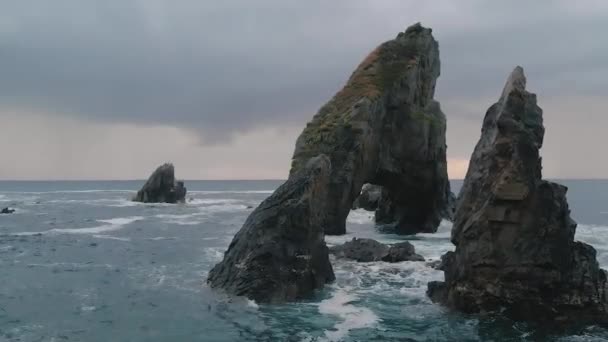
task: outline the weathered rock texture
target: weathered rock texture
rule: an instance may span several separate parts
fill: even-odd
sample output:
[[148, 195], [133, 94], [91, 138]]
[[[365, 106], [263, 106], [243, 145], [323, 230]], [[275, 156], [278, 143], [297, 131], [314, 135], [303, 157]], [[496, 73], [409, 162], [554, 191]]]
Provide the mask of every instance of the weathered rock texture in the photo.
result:
[[384, 244], [372, 239], [362, 239], [352, 238], [354, 239], [342, 245], [334, 246], [329, 248], [330, 252], [337, 257], [352, 259], [361, 262], [383, 261], [390, 262], [413, 261], [424, 261], [423, 257], [415, 253], [415, 247], [407, 241], [391, 245]]
[[345, 234], [345, 219], [365, 182], [383, 186], [396, 209], [394, 218], [398, 220], [397, 230], [402, 233], [435, 232], [441, 219], [440, 213], [446, 205], [449, 186], [447, 175], [445, 134], [446, 120], [438, 102], [433, 99], [436, 80], [440, 73], [440, 66], [438, 45], [429, 29], [417, 24], [410, 27], [395, 38], [380, 45], [356, 69], [342, 90], [320, 109], [298, 138], [293, 156], [291, 174], [298, 172], [310, 157], [323, 153], [330, 157], [332, 164], [327, 212], [327, 219], [325, 223], [326, 234]]
[[167, 163], [158, 167], [152, 174], [142, 188], [133, 199], [132, 201], [148, 203], [170, 203], [185, 202], [186, 190], [182, 181], [176, 182], [174, 174], [174, 165]]
[[445, 282], [429, 283], [428, 293], [433, 300], [468, 313], [505, 309], [505, 314], [515, 319], [571, 321], [607, 321], [607, 273], [598, 267], [595, 250], [589, 245], [574, 241], [576, 223], [571, 219], [566, 197], [567, 187], [541, 179], [541, 159], [538, 154], [543, 142], [544, 131], [541, 108], [537, 106], [535, 95], [525, 90], [526, 80], [521, 67], [517, 67], [508, 79], [500, 100], [489, 108], [484, 119], [481, 137], [471, 158], [469, 169], [460, 195], [452, 235], [456, 250], [445, 255], [441, 267], [445, 273]]
[[323, 214], [327, 205], [327, 190], [331, 169], [329, 157], [322, 155], [311, 159], [307, 164], [294, 174], [257, 208], [250, 215], [231, 243], [222, 261], [210, 271], [208, 279], [210, 286], [224, 289], [229, 293], [250, 298], [259, 302], [274, 303], [296, 300], [310, 296], [314, 290], [335, 279], [328, 255], [328, 249], [324, 241]]
[[355, 200], [352, 206], [352, 209], [363, 209], [369, 211], [374, 211], [378, 208], [378, 204], [381, 196], [382, 191], [382, 187], [380, 186], [369, 184], [365, 184], [362, 189], [360, 194]]

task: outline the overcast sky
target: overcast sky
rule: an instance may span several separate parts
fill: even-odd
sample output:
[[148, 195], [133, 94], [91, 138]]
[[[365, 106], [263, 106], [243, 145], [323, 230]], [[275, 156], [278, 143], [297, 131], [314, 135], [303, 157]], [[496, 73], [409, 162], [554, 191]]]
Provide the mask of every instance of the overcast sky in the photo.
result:
[[499, 96], [507, 76], [516, 64], [525, 67], [530, 91], [537, 93], [547, 129], [543, 151], [545, 177], [555, 178], [608, 178], [605, 135], [608, 123], [608, 0], [505, 1], [335, 0], [233, 0], [211, 1], [189, 0], [40, 0], [0, 0], [0, 179], [144, 179], [160, 162], [174, 161], [178, 177], [189, 179], [273, 179], [286, 177], [296, 137], [315, 112], [339, 90], [358, 63], [373, 48], [417, 21], [432, 28], [440, 47], [442, 66], [436, 97], [448, 119], [448, 152], [450, 177], [462, 178], [479, 133], [485, 111]]

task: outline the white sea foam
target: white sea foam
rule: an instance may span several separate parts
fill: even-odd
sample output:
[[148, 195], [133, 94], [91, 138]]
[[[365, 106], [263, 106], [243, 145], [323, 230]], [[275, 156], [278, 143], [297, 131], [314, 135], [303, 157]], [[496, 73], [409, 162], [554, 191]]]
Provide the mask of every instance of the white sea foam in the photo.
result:
[[178, 220], [167, 220], [166, 223], [174, 224], [178, 225], [189, 226], [194, 225], [198, 225], [202, 223], [202, 221], [192, 220], [182, 220], [176, 219]]
[[224, 254], [225, 248], [221, 247], [222, 248], [214, 247], [210, 247], [205, 249], [204, 253], [206, 254], [207, 258], [205, 259], [210, 260], [217, 262], [222, 260], [224, 256]]
[[47, 267], [51, 268], [58, 267], [71, 268], [75, 269], [84, 268], [84, 269], [91, 268], [106, 268], [111, 269], [116, 267], [110, 264], [101, 264], [79, 263], [57, 262], [55, 263], [32, 263], [25, 265], [28, 267]]
[[166, 240], [175, 240], [178, 238], [174, 237], [166, 237], [158, 236], [160, 237], [147, 238], [147, 240], [157, 241]]
[[328, 341], [340, 341], [348, 334], [350, 330], [368, 328], [375, 326], [379, 322], [379, 318], [369, 309], [351, 304], [359, 298], [355, 294], [349, 293], [349, 288], [338, 288], [331, 298], [324, 300], [320, 303], [318, 309], [321, 314], [338, 316], [342, 321], [338, 323], [334, 326], [334, 330], [329, 331], [325, 330], [325, 336]]
[[247, 299], [247, 306], [252, 308], [257, 309], [259, 308], [259, 305], [253, 300]]
[[202, 199], [194, 198], [192, 199], [187, 201], [187, 204], [192, 205], [200, 205], [219, 204], [230, 204], [242, 202], [236, 199]]
[[247, 209], [247, 205], [237, 204], [225, 204], [223, 205], [213, 205], [202, 207], [201, 208], [202, 211], [211, 213], [216, 212], [237, 211]]
[[347, 218], [347, 223], [358, 224], [367, 224], [374, 223], [374, 213], [363, 209], [358, 209], [356, 210], [351, 210]]
[[93, 235], [93, 237], [101, 239], [106, 239], [122, 241], [128, 242], [132, 240], [131, 239], [126, 237], [119, 237], [107, 235]]
[[104, 223], [106, 224], [94, 227], [82, 228], [57, 228], [45, 231], [37, 232], [19, 232], [10, 235], [21, 236], [29, 236], [36, 235], [55, 234], [59, 233], [72, 234], [98, 234], [110, 231], [114, 231], [122, 229], [129, 224], [134, 222], [139, 221], [144, 219], [144, 217], [138, 216], [133, 217], [119, 218], [110, 219], [106, 220], [97, 220], [97, 222]]
[[325, 237], [325, 241], [327, 245], [332, 246], [343, 244], [353, 239], [356, 235], [352, 233], [348, 232], [346, 234], [342, 235], [326, 235]]

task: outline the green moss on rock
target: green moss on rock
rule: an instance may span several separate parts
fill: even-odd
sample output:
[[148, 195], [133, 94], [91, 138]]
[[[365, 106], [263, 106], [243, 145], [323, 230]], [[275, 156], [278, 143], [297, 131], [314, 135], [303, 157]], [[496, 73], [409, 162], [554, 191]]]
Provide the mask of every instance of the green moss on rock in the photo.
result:
[[321, 153], [331, 153], [334, 146], [341, 139], [340, 135], [352, 132], [352, 126], [350, 121], [353, 105], [363, 98], [368, 98], [371, 102], [381, 99], [396, 83], [406, 76], [417, 63], [416, 51], [407, 46], [402, 45], [394, 41], [389, 41], [382, 44], [371, 52], [355, 70], [344, 87], [326, 104], [320, 109], [311, 122], [307, 125], [302, 134], [303, 144], [292, 160], [292, 172], [301, 167], [302, 161]]

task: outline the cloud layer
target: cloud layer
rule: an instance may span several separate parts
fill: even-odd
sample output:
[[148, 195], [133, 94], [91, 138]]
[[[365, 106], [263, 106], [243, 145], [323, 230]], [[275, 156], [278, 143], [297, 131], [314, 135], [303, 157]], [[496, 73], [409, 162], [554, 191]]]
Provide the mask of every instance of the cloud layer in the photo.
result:
[[[383, 1], [339, 0], [332, 1], [246, 0], [211, 1], [127, 0], [84, 1], [78, 0], [41, 1], [19, 1], [3, 4], [0, 19], [0, 118], [5, 120], [15, 113], [31, 113], [50, 121], [66, 118], [98, 125], [130, 125], [134, 127], [174, 127], [194, 136], [192, 144], [229, 146], [246, 134], [252, 136], [264, 130], [279, 129], [295, 132], [338, 90], [368, 51], [418, 20], [433, 29], [442, 54], [442, 74], [438, 83], [437, 95], [448, 118], [449, 153], [452, 158], [467, 160], [477, 137], [485, 109], [498, 97], [506, 76], [517, 63], [525, 67], [530, 89], [538, 93], [540, 105], [568, 101], [568, 106], [555, 108], [558, 113], [546, 111], [547, 126], [569, 123], [572, 131], [586, 135], [589, 122], [600, 122], [608, 109], [608, 49], [603, 36], [608, 30], [608, 3], [602, 0], [572, 1], [422, 1], [387, 0]], [[273, 146], [255, 138], [251, 148], [273, 151]], [[584, 117], [584, 122], [566, 121], [570, 117]], [[133, 140], [141, 139], [134, 130]], [[296, 133], [285, 141], [294, 141]]]

